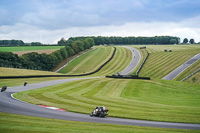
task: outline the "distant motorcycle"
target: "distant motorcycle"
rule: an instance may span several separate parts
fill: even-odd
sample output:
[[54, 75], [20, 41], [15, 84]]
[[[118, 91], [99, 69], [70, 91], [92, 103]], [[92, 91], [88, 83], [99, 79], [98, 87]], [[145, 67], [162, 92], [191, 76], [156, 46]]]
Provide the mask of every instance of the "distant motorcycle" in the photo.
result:
[[5, 91], [7, 88], [7, 86], [3, 86], [1, 90], [1, 92]]
[[92, 117], [93, 116], [104, 117], [109, 114], [106, 113], [109, 111], [106, 107], [102, 106], [103, 107], [96, 107], [93, 112], [91, 112], [90, 116]]

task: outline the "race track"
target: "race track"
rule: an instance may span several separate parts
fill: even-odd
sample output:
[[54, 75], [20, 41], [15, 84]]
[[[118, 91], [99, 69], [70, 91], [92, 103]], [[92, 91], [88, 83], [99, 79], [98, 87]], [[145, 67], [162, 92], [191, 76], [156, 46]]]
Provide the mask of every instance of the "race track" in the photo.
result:
[[200, 53], [196, 55], [180, 66], [164, 77], [162, 79], [168, 80], [172, 80], [176, 77], [186, 69], [192, 65], [194, 63], [200, 59]]
[[128, 75], [129, 74], [136, 68], [140, 61], [141, 57], [141, 56], [138, 50], [132, 47], [124, 46], [122, 46], [129, 49], [130, 51], [131, 49], [132, 54], [132, 58], [131, 62], [124, 70], [120, 72], [120, 75]]
[[[89, 111], [88, 114], [81, 114], [50, 109], [44, 108], [37, 105], [30, 104], [13, 98], [12, 99], [11, 94], [18, 92], [34, 89], [38, 89], [39, 88], [53, 85], [77, 80], [85, 79], [87, 78], [74, 78], [72, 79], [66, 79], [58, 80], [43, 82], [42, 83], [28, 84], [25, 88], [24, 86], [20, 86], [8, 88], [5, 92], [1, 92], [0, 95], [1, 100], [0, 101], [0, 112], [4, 112], [9, 113], [22, 115], [49, 118], [65, 120], [76, 121], [88, 122], [101, 123], [115, 124], [122, 125], [132, 125], [141, 126], [156, 127], [167, 128], [188, 129], [200, 129], [200, 124], [193, 124], [179, 123], [159, 122], [149, 121], [137, 120], [125, 119], [106, 117], [107, 118], [90, 117], [89, 115]], [[91, 77], [94, 78], [101, 78], [99, 77]]]

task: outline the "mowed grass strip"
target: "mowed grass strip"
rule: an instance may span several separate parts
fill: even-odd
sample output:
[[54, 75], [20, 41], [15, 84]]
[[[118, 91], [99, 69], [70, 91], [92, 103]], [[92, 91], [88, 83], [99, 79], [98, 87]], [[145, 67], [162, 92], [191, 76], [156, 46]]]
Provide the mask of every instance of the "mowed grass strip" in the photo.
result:
[[200, 84], [200, 72], [197, 73], [189, 78], [184, 81], [186, 82], [193, 83]]
[[195, 123], [200, 123], [200, 89], [198, 84], [183, 83], [175, 81], [157, 80], [144, 81], [142, 80], [131, 80], [119, 79], [98, 78], [94, 79], [91, 79], [75, 81], [34, 90], [23, 92], [18, 93], [14, 95], [15, 97], [28, 102], [35, 104], [42, 104], [67, 109], [68, 111], [89, 114], [96, 106], [100, 106], [105, 105], [109, 110], [109, 116], [133, 119], [138, 119], [160, 121], [178, 122]]
[[45, 77], [47, 78], [43, 77], [45, 78], [22, 78], [6, 79], [0, 79], [0, 87], [5, 86], [12, 87], [7, 89], [12, 89], [13, 86], [19, 86], [23, 85], [26, 80], [28, 83], [29, 84], [38, 83], [47, 81], [56, 80], [69, 78], [73, 78], [71, 77]]
[[0, 51], [14, 52], [19, 51], [25, 51], [40, 50], [45, 50], [56, 49], [60, 49], [64, 47], [65, 46], [20, 46], [16, 47], [0, 47]]
[[114, 50], [114, 48], [112, 47], [96, 46], [96, 49], [89, 52], [83, 55], [82, 55], [68, 64], [68, 65], [59, 71], [59, 73], [66, 73], [70, 75], [71, 74], [82, 74], [91, 72], [96, 70], [104, 63], [110, 58]]
[[[179, 75], [177, 75], [179, 76], [174, 79], [178, 81], [179, 81], [186, 77], [187, 76], [195, 71], [200, 68], [200, 60], [199, 60], [196, 62], [184, 71]], [[200, 76], [198, 79], [200, 80]], [[200, 83], [200, 82], [199, 81], [199, 83]]]
[[[140, 76], [142, 76], [154, 78], [162, 78], [181, 65], [194, 56], [200, 52], [200, 45], [166, 45], [168, 46], [162, 45], [149, 45], [148, 44], [147, 49], [150, 53], [150, 55], [143, 67], [139, 75]], [[172, 50], [172, 52], [164, 52], [165, 49]], [[186, 70], [185, 74], [188, 74], [190, 69]], [[140, 47], [138, 46], [133, 46], [136, 47]]]
[[63, 75], [58, 73], [47, 71], [31, 70], [26, 69], [22, 69], [10, 68], [0, 67], [0, 76], [26, 76], [41, 75]]
[[95, 74], [93, 75], [97, 76], [95, 75], [99, 76], [112, 75], [116, 73], [120, 72], [126, 68], [130, 63], [132, 59], [132, 54], [130, 50], [126, 48], [122, 47], [116, 47], [116, 52], [112, 60], [107, 64], [98, 72]]
[[3, 131], [3, 133], [21, 133], [28, 132], [30, 133], [34, 132], [38, 132], [43, 133], [43, 132], [48, 133], [77, 133], [106, 133], [104, 132], [111, 133], [127, 133], [134, 132], [147, 133], [145, 132], [152, 133], [158, 133], [156, 132], [163, 133], [169, 133], [173, 132], [180, 133], [185, 133], [189, 132], [196, 133], [199, 131], [197, 130], [189, 130], [175, 129], [159, 128], [147, 127], [137, 126], [121, 125], [105, 124], [97, 123], [81, 122], [71, 121], [52, 119], [35, 117], [18, 115], [3, 113], [0, 112], [0, 131]]

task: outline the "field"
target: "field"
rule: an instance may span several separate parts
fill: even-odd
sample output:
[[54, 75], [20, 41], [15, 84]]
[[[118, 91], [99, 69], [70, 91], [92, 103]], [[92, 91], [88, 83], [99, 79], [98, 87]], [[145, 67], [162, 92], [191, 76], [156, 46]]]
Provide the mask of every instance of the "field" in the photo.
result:
[[95, 106], [100, 106], [104, 105], [110, 109], [109, 116], [135, 119], [139, 119], [161, 121], [179, 122], [196, 123], [200, 123], [200, 100], [199, 96], [200, 94], [200, 90], [199, 85], [195, 84], [185, 83], [175, 81], [155, 80], [148, 81], [138, 80], [113, 79], [101, 78], [102, 79], [97, 78], [98, 79], [90, 79], [71, 82], [43, 88], [24, 92], [21, 92], [14, 95], [15, 97], [33, 104], [41, 104], [50, 106], [63, 108], [73, 112], [85, 113], [87, 114], [92, 111]]
[[107, 132], [112, 133], [129, 133], [133, 132], [146, 133], [146, 132], [151, 133], [172, 133], [170, 132], [177, 133], [186, 133], [190, 132], [192, 133], [196, 133], [199, 131], [197, 130], [186, 130], [176, 129], [156, 128], [149, 127], [129, 126], [120, 125], [104, 124], [95, 123], [81, 122], [59, 120], [43, 118], [34, 117], [17, 115], [2, 113], [0, 113], [0, 130], [4, 132], [5, 133], [9, 133], [13, 132], [14, 133], [22, 133], [26, 132], [33, 133], [31, 132], [50, 133], [62, 133], [60, 132], [67, 133], [95, 133], [103, 133]]
[[[24, 76], [41, 75], [61, 75], [61, 74], [53, 72], [44, 71], [34, 70], [20, 69], [8, 68], [0, 67], [0, 74], [1, 74], [0, 76]], [[48, 77], [44, 78], [26, 78], [10, 79], [1, 79], [0, 82], [0, 87], [5, 86], [5, 85], [9, 87], [16, 86], [24, 85], [22, 84], [26, 81], [28, 81], [28, 84], [36, 83], [41, 82], [52, 80], [54, 80], [66, 78], [67, 77]]]
[[41, 50], [48, 50], [52, 49], [57, 50], [64, 47], [65, 46], [22, 46], [18, 47], [0, 47], [0, 51], [14, 52], [21, 51], [26, 51]]
[[[141, 71], [139, 75], [153, 78], [157, 78], [161, 79], [173, 70], [179, 66], [184, 63], [189, 59], [200, 52], [200, 45], [166, 45], [168, 46], [162, 45], [149, 45], [148, 47], [147, 45], [147, 50], [150, 54], [150, 55]], [[172, 52], [164, 52], [164, 49], [172, 50]], [[188, 74], [188, 73], [189, 68], [185, 73]], [[141, 46], [135, 46], [134, 47], [138, 48]]]
[[[88, 114], [97, 106], [106, 106], [109, 110], [109, 116], [130, 119], [138, 119], [154, 121], [181, 122], [186, 123], [200, 123], [200, 91], [199, 82], [200, 72], [183, 82], [179, 82], [184, 76], [189, 74], [199, 67], [199, 61], [177, 77], [174, 81], [162, 80], [160, 79], [200, 51], [200, 45], [186, 45], [154, 46], [147, 46], [147, 49], [140, 51], [142, 55], [142, 59], [144, 59], [147, 51], [151, 54], [150, 55], [139, 76], [150, 76], [152, 80], [116, 79], [112, 79], [101, 77], [107, 75], [111, 75], [121, 71], [130, 63], [132, 55], [128, 49], [116, 46], [117, 50], [113, 59], [97, 73], [90, 76], [101, 76], [100, 78], [75, 81], [29, 91], [21, 92], [14, 95], [15, 97], [33, 104], [42, 104], [67, 109], [68, 111]], [[29, 131], [52, 132], [93, 132], [95, 129], [95, 132], [200, 132], [196, 130], [182, 130], [144, 127], [134, 126], [128, 126], [79, 122], [66, 121], [32, 117], [0, 113], [0, 128], [6, 132], [25, 132]], [[73, 61], [69, 70], [69, 68], [63, 73], [72, 74], [86, 73], [94, 70], [111, 56], [114, 47], [97, 47], [97, 49], [86, 54]], [[41, 74], [41, 71], [35, 71], [15, 69], [7, 69], [7, 70], [0, 68], [0, 73], [4, 75], [23, 75]], [[0, 86], [6, 85], [11, 86], [15, 86], [22, 85], [25, 79], [1, 79]], [[27, 83], [34, 83], [58, 79], [62, 78], [29, 78]], [[173, 52], [164, 52], [164, 49], [171, 49]], [[48, 72], [44, 74], [57, 74]], [[140, 46], [132, 46], [139, 49]]]
[[[174, 79], [178, 81], [179, 81], [183, 79], [183, 78], [187, 76], [191, 73], [195, 71], [199, 68], [200, 68], [200, 60], [198, 60], [198, 61], [193, 64], [193, 65], [188, 68], [176, 78]], [[194, 80], [190, 83], [200, 83], [199, 81]], [[197, 79], [200, 80], [200, 78]], [[188, 81], [187, 79], [186, 81]]]
[[122, 47], [116, 47], [116, 51], [115, 55], [111, 61], [106, 65], [98, 72], [93, 75], [95, 76], [99, 76], [112, 75], [122, 71], [123, 70], [130, 64], [132, 58], [132, 54], [130, 50], [126, 48]]
[[0, 76], [25, 76], [40, 75], [63, 75], [58, 73], [47, 71], [32, 70], [24, 69], [20, 69], [10, 68], [0, 67], [0, 71], [1, 75]]
[[191, 83], [195, 83], [200, 84], [200, 72], [197, 73], [184, 81]]
[[105, 62], [110, 58], [114, 50], [114, 48], [112, 47], [105, 47], [101, 46], [99, 47], [95, 47], [95, 50], [93, 50], [77, 58], [71, 62], [65, 67], [58, 72], [60, 73], [75, 74], [79, 74], [88, 73], [96, 70], [97, 69]]
[[[99, 46], [101, 47], [96, 47], [96, 49], [79, 57], [68, 64], [65, 68], [58, 72], [60, 72], [60, 73], [75, 74], [79, 74], [88, 73], [96, 70], [105, 62], [110, 58], [114, 50], [114, 48], [112, 47], [107, 47]], [[92, 76], [94, 76], [111, 75], [121, 71], [126, 68], [126, 66], [130, 63], [132, 56], [131, 51], [125, 48], [121, 47], [116, 47], [116, 53], [113, 59], [97, 73]]]
[[65, 47], [63, 46], [22, 46], [18, 47], [0, 47], [0, 51], [3, 51], [12, 52], [18, 55], [19, 56], [20, 56], [27, 53], [36, 52], [40, 54], [44, 53], [49, 54], [59, 49]]

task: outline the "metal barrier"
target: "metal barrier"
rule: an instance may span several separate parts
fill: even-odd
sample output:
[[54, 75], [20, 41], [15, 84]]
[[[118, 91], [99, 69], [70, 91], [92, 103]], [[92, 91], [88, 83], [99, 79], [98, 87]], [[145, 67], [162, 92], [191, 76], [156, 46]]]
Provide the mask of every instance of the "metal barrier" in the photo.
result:
[[136, 75], [139, 75], [139, 73], [141, 70], [144, 64], [149, 56], [149, 53], [147, 51], [147, 55], [140, 67], [136, 73]]
[[182, 82], [195, 74], [200, 71], [200, 68], [198, 69], [192, 73], [181, 80], [181, 82]]

